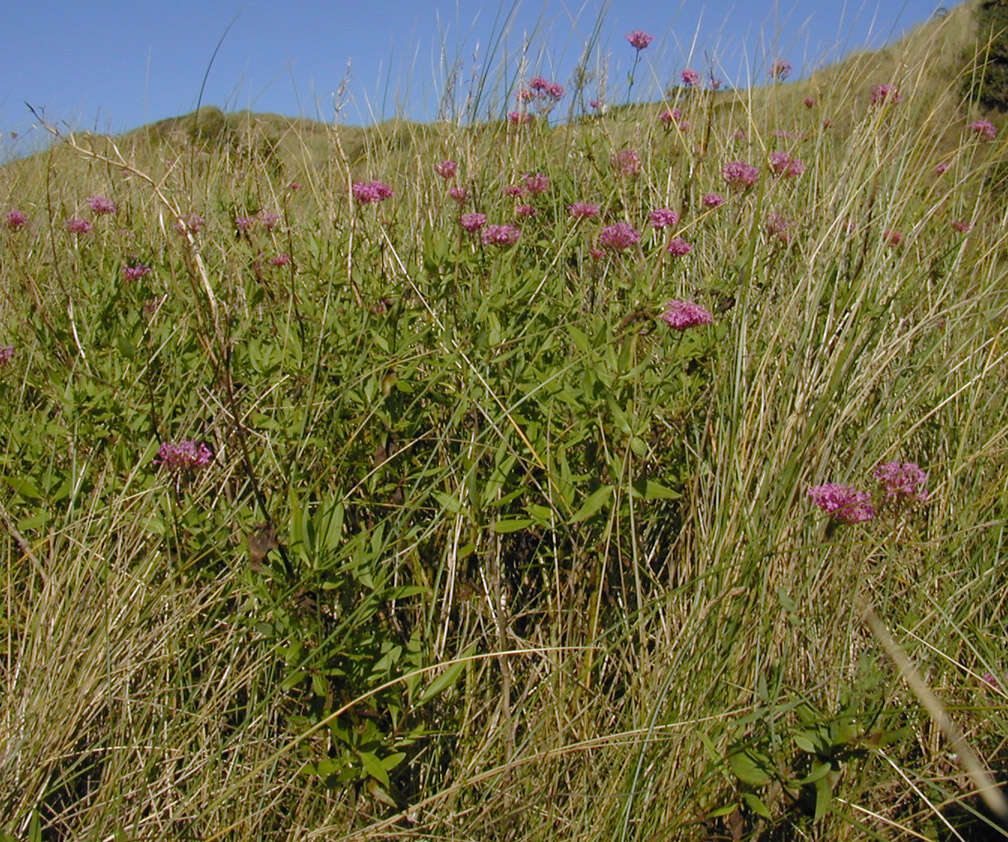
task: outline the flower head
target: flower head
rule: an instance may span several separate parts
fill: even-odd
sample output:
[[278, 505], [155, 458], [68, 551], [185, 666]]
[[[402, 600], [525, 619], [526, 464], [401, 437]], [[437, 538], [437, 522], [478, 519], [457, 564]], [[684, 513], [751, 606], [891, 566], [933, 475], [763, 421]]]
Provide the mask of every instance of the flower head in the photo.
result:
[[794, 177], [800, 175], [805, 172], [806, 168], [804, 164], [801, 160], [783, 152], [775, 152], [770, 154], [769, 161], [770, 168], [775, 175], [786, 177]]
[[982, 119], [973, 122], [968, 125], [967, 129], [972, 132], [981, 139], [990, 140], [995, 140], [997, 133], [997, 129], [990, 121]]
[[526, 113], [515, 111], [508, 113], [508, 121], [512, 124], [530, 124], [533, 120], [533, 115], [529, 113]]
[[870, 95], [872, 105], [881, 105], [885, 103], [897, 103], [903, 101], [900, 95], [897, 87], [889, 84], [882, 84], [872, 87]]
[[453, 200], [460, 205], [464, 204], [468, 198], [468, 191], [464, 187], [455, 186], [448, 189], [447, 194]]
[[531, 217], [536, 215], [537, 211], [533, 206], [525, 204], [516, 206], [515, 210], [516, 214], [521, 217]]
[[599, 242], [603, 247], [615, 250], [622, 250], [637, 244], [640, 240], [640, 233], [628, 223], [620, 222], [602, 229], [599, 235]]
[[509, 185], [502, 188], [503, 195], [514, 198], [520, 197], [525, 194], [526, 188], [521, 185]]
[[759, 170], [754, 166], [745, 162], [739, 161], [733, 161], [725, 164], [722, 169], [722, 176], [728, 184], [734, 187], [749, 187], [756, 183], [759, 176]]
[[393, 192], [389, 186], [383, 182], [377, 181], [370, 181], [368, 182], [355, 182], [352, 186], [352, 192], [355, 199], [362, 204], [368, 204], [380, 202], [392, 196]]
[[573, 218], [579, 220], [593, 218], [598, 216], [600, 212], [599, 206], [585, 202], [576, 202], [568, 206], [568, 211]]
[[213, 460], [213, 455], [209, 448], [206, 444], [188, 440], [175, 443], [165, 442], [161, 444], [153, 464], [177, 471], [190, 471], [207, 466]]
[[93, 213], [97, 215], [114, 214], [117, 210], [116, 204], [106, 197], [98, 195], [94, 195], [87, 198], [86, 201]]
[[789, 77], [792, 71], [792, 66], [788, 61], [777, 58], [772, 63], [769, 72], [770, 78], [782, 81]]
[[950, 164], [947, 162], [941, 162], [935, 166], [935, 170], [936, 174], [940, 175], [947, 171], [950, 167]]
[[234, 221], [237, 229], [241, 232], [247, 231], [255, 224], [255, 217], [236, 217]]
[[459, 224], [466, 232], [474, 233], [480, 230], [486, 224], [486, 216], [481, 213], [465, 213], [459, 216]]
[[817, 102], [815, 98], [811, 97], [804, 97], [803, 103], [807, 109], [811, 109], [815, 106]]
[[0, 346], [0, 365], [7, 365], [12, 360], [14, 353], [14, 345], [9, 345], [7, 346]]
[[634, 30], [625, 36], [630, 45], [639, 51], [648, 47], [653, 40], [653, 36], [646, 32], [641, 30]]
[[778, 214], [771, 214], [766, 224], [766, 230], [768, 235], [776, 238], [785, 244], [791, 241], [792, 235], [791, 230], [796, 223]]
[[181, 216], [175, 224], [175, 230], [181, 237], [187, 234], [198, 234], [205, 224], [205, 220], [200, 214], [194, 213], [189, 213]]
[[659, 229], [667, 227], [673, 227], [677, 225], [680, 218], [678, 213], [668, 208], [660, 208], [652, 211], [649, 215], [649, 219], [653, 227]]
[[686, 87], [696, 87], [700, 81], [700, 75], [694, 70], [688, 68], [681, 71], [680, 76], [681, 80]]
[[140, 263], [136, 263], [132, 265], [123, 266], [122, 273], [124, 280], [131, 282], [138, 280], [148, 274], [152, 271], [151, 267]]
[[892, 247], [899, 245], [903, 239], [903, 235], [898, 231], [886, 229], [883, 233], [883, 239], [886, 244]]
[[274, 256], [269, 259], [269, 264], [273, 266], [283, 266], [291, 264], [291, 258], [288, 254], [282, 253]]
[[5, 223], [8, 230], [15, 231], [20, 229], [26, 225], [28, 221], [28, 217], [21, 211], [16, 209], [12, 209], [5, 214]]
[[672, 239], [667, 245], [666, 250], [669, 254], [678, 257], [684, 256], [693, 250], [693, 246], [683, 238], [677, 238]]
[[526, 191], [531, 195], [536, 195], [544, 192], [549, 189], [550, 184], [550, 180], [545, 174], [537, 173], [533, 175], [527, 174], [523, 176]]
[[505, 247], [510, 246], [516, 243], [520, 236], [520, 229], [510, 224], [503, 224], [501, 225], [489, 225], [483, 230], [482, 237], [482, 242], [486, 245], [495, 245]]
[[716, 193], [710, 193], [703, 196], [701, 201], [704, 206], [710, 208], [716, 208], [725, 203], [724, 197]]
[[634, 149], [622, 149], [614, 153], [612, 157], [612, 163], [615, 169], [621, 174], [628, 177], [639, 175], [641, 168], [641, 162], [639, 154]]
[[809, 488], [808, 493], [814, 504], [836, 520], [848, 524], [870, 521], [875, 515], [875, 510], [871, 503], [871, 496], [866, 492], [836, 483], [827, 483]]
[[68, 218], [65, 224], [68, 232], [77, 235], [83, 235], [92, 231], [93, 227], [89, 221], [81, 218]]
[[902, 463], [894, 461], [880, 465], [874, 470], [872, 476], [882, 485], [887, 500], [909, 501], [913, 500], [924, 502], [927, 498], [927, 492], [924, 487], [927, 480], [927, 474], [916, 463], [910, 462]]
[[268, 230], [272, 230], [279, 221], [280, 215], [277, 213], [264, 210], [260, 210], [257, 215], [257, 219], [262, 226]]
[[437, 174], [446, 180], [450, 179], [455, 176], [458, 166], [457, 162], [450, 160], [444, 160], [434, 164], [434, 169]]
[[691, 327], [709, 324], [713, 321], [711, 313], [704, 308], [692, 302], [680, 300], [671, 300], [663, 304], [663, 312], [658, 317], [675, 330], [683, 331]]

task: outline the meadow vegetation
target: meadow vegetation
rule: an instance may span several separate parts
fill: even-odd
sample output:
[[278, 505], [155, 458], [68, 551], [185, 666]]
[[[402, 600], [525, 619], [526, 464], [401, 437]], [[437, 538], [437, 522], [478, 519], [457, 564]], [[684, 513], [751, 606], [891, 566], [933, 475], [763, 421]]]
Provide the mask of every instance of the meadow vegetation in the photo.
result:
[[[116, 138], [64, 134], [50, 150], [0, 168], [0, 562], [4, 568], [0, 732], [0, 840], [563, 839], [975, 839], [1001, 834], [948, 735], [947, 715], [995, 777], [1005, 775], [1008, 685], [1004, 578], [1008, 519], [1008, 216], [1004, 118], [976, 104], [983, 51], [969, 4], [879, 52], [859, 54], [793, 83], [780, 63], [765, 85], [721, 91], [681, 73], [661, 103], [597, 106], [567, 122], [542, 116], [554, 103], [591, 94], [527, 74], [510, 93], [515, 117], [492, 122], [386, 123], [360, 128], [206, 109]], [[944, 707], [937, 715], [899, 675], [901, 655]]]

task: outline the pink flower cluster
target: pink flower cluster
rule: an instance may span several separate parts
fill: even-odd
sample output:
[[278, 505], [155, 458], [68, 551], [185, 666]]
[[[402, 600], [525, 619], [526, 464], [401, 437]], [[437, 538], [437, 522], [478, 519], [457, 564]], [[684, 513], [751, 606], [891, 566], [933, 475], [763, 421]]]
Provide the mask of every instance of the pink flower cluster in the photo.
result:
[[849, 524], [865, 522], [874, 518], [875, 510], [871, 502], [871, 496], [866, 492], [836, 483], [828, 483], [808, 489], [808, 493], [814, 504], [836, 520]]
[[660, 208], [652, 211], [649, 215], [650, 222], [653, 227], [659, 229], [667, 227], [673, 227], [678, 224], [680, 217], [678, 213], [668, 208]]
[[684, 239], [679, 237], [673, 239], [667, 244], [666, 251], [676, 257], [684, 256], [693, 250], [693, 246]]
[[9, 345], [7, 346], [0, 346], [0, 365], [6, 365], [12, 360], [14, 353], [14, 345]]
[[639, 51], [648, 47], [653, 40], [653, 36], [642, 30], [634, 30], [625, 36], [630, 45]]
[[480, 230], [486, 223], [486, 216], [481, 213], [464, 213], [459, 218], [459, 224], [466, 232], [474, 233]]
[[620, 222], [602, 229], [599, 235], [599, 242], [603, 247], [618, 251], [631, 247], [640, 241], [640, 233], [628, 223]]
[[889, 84], [883, 84], [872, 87], [870, 94], [871, 105], [881, 105], [885, 103], [898, 103], [902, 101], [902, 97], [900, 95], [897, 87]]
[[492, 225], [488, 226], [483, 230], [482, 237], [482, 241], [484, 245], [494, 245], [505, 247], [513, 245], [517, 242], [520, 236], [520, 229], [510, 224], [505, 224], [501, 225]]
[[568, 206], [568, 211], [573, 218], [579, 220], [587, 219], [596, 217], [600, 214], [600, 209], [598, 205], [585, 202], [576, 202]]
[[778, 214], [772, 214], [769, 218], [766, 224], [766, 230], [769, 236], [774, 237], [785, 244], [791, 241], [792, 234], [791, 230], [795, 223]]
[[280, 220], [280, 214], [273, 212], [264, 210], [260, 210], [258, 213], [256, 218], [263, 227], [268, 230], [272, 230]]
[[769, 164], [770, 168], [775, 175], [786, 177], [794, 177], [805, 173], [806, 167], [801, 160], [783, 152], [775, 152], [770, 154], [769, 159]]
[[982, 119], [973, 122], [968, 125], [967, 129], [972, 132], [981, 139], [994, 140], [997, 134], [997, 129], [990, 121]]
[[537, 195], [542, 193], [549, 189], [550, 185], [550, 180], [546, 175], [539, 173], [533, 174], [525, 174], [523, 178], [525, 190], [529, 195]]
[[448, 196], [460, 205], [462, 205], [468, 200], [468, 191], [462, 187], [457, 186], [449, 188], [447, 192]]
[[716, 193], [710, 193], [703, 196], [701, 201], [704, 206], [708, 208], [715, 208], [723, 205], [725, 201], [724, 197]]
[[916, 463], [910, 462], [902, 463], [894, 461], [880, 465], [874, 470], [872, 476], [882, 485], [886, 500], [909, 501], [925, 501], [928, 495], [924, 486], [927, 480], [927, 474]]
[[711, 313], [701, 306], [689, 301], [677, 300], [671, 300], [663, 304], [663, 312], [658, 317], [675, 330], [683, 331], [691, 327], [709, 324], [713, 321]]
[[181, 216], [175, 225], [175, 231], [181, 236], [185, 236], [187, 233], [192, 234], [198, 234], [205, 225], [205, 220], [200, 214], [194, 213], [189, 213]]
[[16, 209], [12, 209], [5, 214], [5, 223], [8, 230], [15, 231], [20, 229], [26, 225], [28, 221], [28, 217], [21, 211]]
[[91, 232], [93, 228], [92, 224], [88, 221], [82, 218], [74, 218], [66, 219], [66, 229], [69, 233], [77, 235], [84, 235]]
[[85, 200], [94, 214], [99, 215], [113, 214], [117, 212], [117, 208], [116, 204], [106, 197], [99, 195], [92, 195]]
[[437, 174], [444, 179], [448, 180], [454, 177], [458, 168], [458, 163], [451, 160], [444, 160], [434, 164], [434, 169]]
[[189, 471], [207, 466], [213, 460], [213, 455], [209, 448], [206, 444], [188, 440], [175, 443], [165, 442], [161, 444], [153, 464], [177, 471]]
[[749, 187], [756, 183], [759, 175], [759, 170], [754, 166], [745, 162], [739, 161], [733, 161], [725, 164], [722, 169], [722, 176], [729, 185], [736, 187]]
[[282, 253], [274, 256], [269, 259], [269, 264], [272, 266], [283, 266], [291, 264], [291, 258], [288, 254]]
[[147, 275], [152, 271], [151, 267], [140, 263], [135, 263], [133, 266], [128, 265], [123, 267], [122, 271], [123, 279], [129, 282], [133, 282]]
[[788, 61], [778, 58], [773, 61], [770, 68], [769, 75], [773, 79], [782, 81], [789, 77], [792, 71], [793, 67]]
[[680, 76], [682, 82], [685, 86], [693, 88], [698, 86], [700, 82], [700, 74], [694, 70], [688, 68], [681, 71]]
[[529, 113], [514, 111], [508, 114], [508, 121], [512, 124], [529, 124], [533, 122], [533, 115]]
[[641, 169], [641, 162], [639, 154], [634, 149], [622, 149], [614, 153], [612, 157], [612, 163], [615, 169], [623, 176], [630, 177], [638, 175]]
[[389, 186], [383, 182], [379, 181], [371, 181], [367, 182], [355, 182], [352, 186], [352, 192], [355, 200], [362, 204], [378, 203], [392, 196], [393, 192]]

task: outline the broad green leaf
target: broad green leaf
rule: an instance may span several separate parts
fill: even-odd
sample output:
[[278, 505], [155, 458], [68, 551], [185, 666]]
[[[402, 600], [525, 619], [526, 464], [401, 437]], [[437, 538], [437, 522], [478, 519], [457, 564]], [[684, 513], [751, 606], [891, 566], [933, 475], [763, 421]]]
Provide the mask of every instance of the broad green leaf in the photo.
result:
[[827, 776], [815, 781], [816, 797], [814, 820], [817, 821], [821, 820], [829, 810], [833, 795], [831, 785]]
[[679, 492], [652, 479], [645, 479], [635, 482], [633, 488], [635, 494], [649, 501], [662, 499], [671, 500], [679, 499], [681, 495]]
[[799, 781], [799, 784], [804, 785], [815, 783], [828, 775], [832, 768], [831, 764], [827, 762], [819, 762], [814, 764], [809, 774], [804, 778]]
[[569, 523], [577, 523], [588, 519], [598, 512], [608, 501], [613, 491], [613, 486], [608, 484], [600, 487], [590, 494], [583, 504], [578, 510], [570, 519]]
[[417, 703], [418, 705], [422, 705], [439, 695], [455, 683], [466, 665], [467, 661], [458, 661], [450, 666], [433, 680], [422, 693]]
[[764, 802], [756, 794], [745, 792], [742, 797], [748, 807], [755, 813], [768, 820], [772, 820], [772, 815]]
[[357, 753], [366, 772], [381, 783], [387, 788], [390, 784], [388, 774], [380, 759], [372, 752], [361, 751]]
[[4, 477], [4, 480], [14, 491], [27, 500], [40, 500], [43, 496], [41, 491], [33, 481], [27, 478], [21, 477]]
[[495, 522], [493, 527], [495, 532], [499, 534], [509, 533], [519, 531], [526, 528], [533, 523], [532, 518], [522, 518], [518, 519], [509, 519], [499, 520]]
[[742, 783], [752, 786], [761, 786], [770, 782], [771, 777], [757, 760], [744, 750], [729, 755], [728, 762], [731, 769]]

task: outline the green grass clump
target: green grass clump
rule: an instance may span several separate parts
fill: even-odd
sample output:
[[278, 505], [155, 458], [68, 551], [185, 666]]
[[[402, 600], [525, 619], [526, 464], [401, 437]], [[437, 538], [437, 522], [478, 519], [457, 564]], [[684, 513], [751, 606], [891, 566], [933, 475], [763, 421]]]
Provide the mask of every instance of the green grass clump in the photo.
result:
[[[860, 55], [800, 82], [744, 91], [673, 90], [668, 100], [565, 123], [386, 124], [356, 129], [208, 109], [116, 138], [77, 135], [0, 171], [3, 218], [0, 319], [0, 371], [4, 706], [0, 728], [0, 839], [768, 839], [963, 838], [994, 826], [946, 738], [948, 714], [994, 776], [1004, 773], [1005, 699], [1003, 560], [1008, 507], [1004, 378], [1008, 370], [1004, 128], [992, 142], [966, 128], [979, 116], [949, 60], [972, 36], [966, 6], [877, 54]], [[876, 516], [852, 525], [815, 508], [808, 489], [830, 481], [871, 493]], [[927, 472], [926, 499], [886, 499], [872, 472], [885, 462], [917, 463]], [[931, 714], [899, 678], [888, 633], [947, 711]], [[521, 229], [513, 246], [490, 245], [458, 224], [464, 212]], [[660, 317], [668, 300], [693, 301], [711, 320], [678, 331]], [[605, 228], [625, 222], [641, 236], [622, 250], [606, 246]], [[354, 183], [385, 182], [393, 195], [373, 203], [354, 200]], [[755, 166], [753, 184], [725, 184], [725, 163]], [[574, 202], [597, 204], [599, 217], [572, 218]], [[648, 222], [663, 207], [679, 218], [667, 228]], [[459, 163], [447, 180], [433, 171], [442, 159]], [[666, 250], [673, 237], [692, 247], [678, 256]], [[872, 105], [875, 85], [899, 91]], [[659, 119], [674, 107], [689, 126]]]

